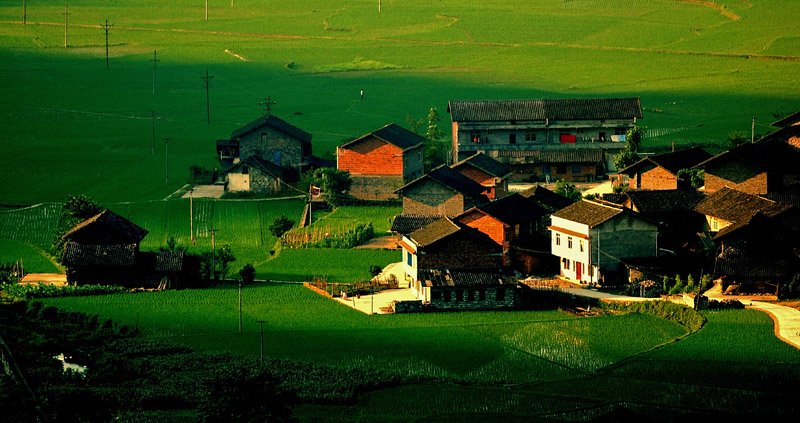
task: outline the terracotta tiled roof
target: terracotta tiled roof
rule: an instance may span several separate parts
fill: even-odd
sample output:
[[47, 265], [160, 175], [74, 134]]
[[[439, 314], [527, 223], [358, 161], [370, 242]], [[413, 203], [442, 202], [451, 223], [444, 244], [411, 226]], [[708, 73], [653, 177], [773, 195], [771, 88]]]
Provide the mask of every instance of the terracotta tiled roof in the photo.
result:
[[485, 200], [486, 198], [484, 194], [487, 188], [449, 167], [443, 165], [409, 183], [395, 191], [396, 193], [416, 184], [425, 179], [432, 179], [470, 198]]
[[629, 191], [625, 194], [635, 206], [638, 212], [643, 213], [654, 213], [689, 210], [693, 210], [698, 203], [705, 198], [705, 195], [695, 190], [643, 190], [641, 191]]
[[389, 143], [398, 147], [403, 150], [414, 148], [422, 145], [424, 138], [416, 134], [393, 123], [391, 123], [375, 131], [341, 145], [340, 147], [344, 148], [351, 144], [370, 136], [374, 136]]
[[461, 167], [471, 165], [493, 176], [500, 178], [504, 178], [510, 175], [512, 171], [510, 167], [482, 153], [478, 153], [471, 156], [452, 165], [450, 167], [456, 170]]
[[603, 223], [608, 220], [620, 214], [626, 212], [622, 207], [611, 203], [602, 203], [586, 200], [581, 200], [554, 213], [552, 216], [561, 218], [575, 222], [585, 224], [591, 228]]
[[629, 98], [571, 99], [508, 100], [494, 101], [449, 101], [448, 110], [454, 122], [513, 121], [576, 120], [613, 119], [620, 118], [625, 119], [642, 118], [642, 112], [639, 97]]
[[421, 247], [425, 247], [459, 232], [462, 232], [485, 241], [489, 244], [496, 245], [494, 241], [485, 234], [475, 229], [454, 221], [446, 217], [430, 224], [407, 235], [414, 243]]
[[512, 286], [517, 284], [517, 280], [510, 272], [499, 269], [490, 270], [486, 269], [421, 269], [419, 277], [424, 286], [433, 287], [485, 286], [511, 285]]
[[136, 252], [138, 248], [136, 244], [107, 245], [94, 245], [80, 244], [73, 242], [67, 242], [64, 247], [64, 253], [62, 257], [62, 263], [66, 266], [130, 266], [134, 264]]
[[754, 213], [759, 212], [769, 216], [779, 213], [790, 207], [765, 198], [724, 187], [700, 201], [694, 209], [696, 212], [734, 223], [741, 222], [751, 217]]
[[563, 149], [559, 150], [498, 150], [498, 157], [514, 157], [518, 158], [523, 157], [528, 158], [528, 163], [598, 163], [604, 161], [604, 152], [600, 149]]
[[519, 194], [539, 204], [552, 209], [561, 209], [573, 203], [573, 201], [565, 197], [545, 188], [544, 186], [536, 185], [522, 192]]
[[424, 215], [403, 214], [395, 216], [390, 231], [405, 235], [409, 234], [419, 229], [444, 217], [441, 215]]
[[138, 243], [147, 235], [148, 231], [128, 220], [107, 209], [102, 212], [78, 224], [65, 234], [62, 238], [67, 240], [80, 232], [92, 227], [98, 227], [102, 230], [112, 230], [127, 237], [133, 243]]
[[268, 126], [280, 131], [297, 139], [306, 144], [310, 144], [311, 142], [312, 135], [272, 115], [263, 116], [232, 132], [231, 136], [231, 140], [234, 140], [251, 132], [254, 131], [263, 126]]
[[504, 223], [513, 226], [525, 222], [529, 222], [548, 214], [548, 211], [519, 194], [513, 194], [477, 207], [480, 210]]
[[797, 164], [800, 160], [800, 153], [792, 147], [782, 142], [760, 142], [758, 143], [746, 143], [712, 157], [705, 161], [697, 165], [697, 167], [707, 168], [709, 164], [728, 161], [739, 161], [762, 171], [789, 174], [796, 174], [800, 173], [800, 168]]
[[686, 169], [691, 168], [712, 157], [712, 155], [699, 147], [694, 147], [688, 149], [657, 155], [646, 157], [640, 160], [634, 164], [619, 171], [618, 173], [626, 174], [630, 175], [635, 173], [637, 168], [649, 163], [664, 168], [675, 176], [682, 169]]

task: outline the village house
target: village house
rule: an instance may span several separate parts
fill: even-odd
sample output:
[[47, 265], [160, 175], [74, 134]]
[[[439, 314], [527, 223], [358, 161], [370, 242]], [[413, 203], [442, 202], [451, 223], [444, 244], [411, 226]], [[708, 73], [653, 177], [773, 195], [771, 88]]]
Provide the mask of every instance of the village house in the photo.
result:
[[517, 289], [517, 280], [511, 272], [502, 269], [490, 270], [455, 269], [422, 269], [420, 273], [420, 279], [421, 292], [419, 298], [425, 299], [431, 309], [438, 310], [510, 309], [516, 307], [518, 298]]
[[418, 298], [430, 301], [420, 281], [419, 276], [422, 269], [500, 268], [503, 264], [502, 247], [486, 235], [477, 230], [448, 218], [443, 218], [402, 237], [399, 243], [402, 249], [402, 259], [404, 272], [412, 290]]
[[[519, 193], [519, 194], [531, 201], [543, 208], [552, 213], [562, 209], [574, 203], [574, 201], [550, 190], [538, 184]], [[547, 216], [547, 224], [549, 224], [549, 216]], [[548, 237], [549, 239], [549, 232], [547, 232]]]
[[716, 234], [731, 225], [744, 223], [757, 212], [769, 216], [773, 216], [783, 212], [791, 206], [759, 196], [740, 191], [732, 188], [725, 187], [704, 198], [693, 209], [705, 217], [706, 223], [704, 230]]
[[183, 265], [183, 252], [168, 252], [146, 253], [139, 251], [139, 243], [149, 232], [109, 210], [104, 211], [78, 224], [62, 237], [65, 241], [61, 264], [67, 267], [67, 281], [71, 284], [112, 284], [130, 286], [163, 287], [176, 285]]
[[432, 215], [455, 216], [468, 209], [489, 201], [485, 187], [448, 167], [443, 165], [398, 189], [397, 191], [403, 194], [403, 215]]
[[218, 154], [223, 158], [229, 158], [238, 151], [238, 158], [246, 158], [252, 156], [256, 156], [279, 166], [300, 172], [307, 166], [311, 164], [312, 148], [311, 141], [312, 135], [272, 115], [265, 115], [232, 132], [229, 143], [223, 143], [217, 142]]
[[[627, 131], [633, 128], [642, 115], [639, 97], [629, 98], [574, 99], [509, 100], [497, 101], [449, 101], [448, 108], [452, 121], [453, 161], [459, 161], [479, 151], [510, 166], [514, 169], [513, 181], [544, 180], [548, 176], [571, 180], [594, 180], [604, 175], [605, 169], [614, 170], [614, 155], [623, 149]], [[593, 155], [585, 152], [572, 156], [565, 154], [533, 152], [597, 150]]]
[[689, 180], [683, 180], [678, 177], [678, 171], [685, 169], [689, 169], [710, 158], [711, 154], [698, 147], [668, 153], [645, 157], [634, 164], [618, 171], [618, 175], [628, 178], [628, 187], [632, 189], [660, 190], [693, 189]]
[[510, 167], [491, 158], [482, 153], [478, 153], [451, 165], [451, 168], [487, 188], [486, 196], [491, 200], [505, 197], [508, 193], [508, 181], [512, 173]]
[[287, 182], [294, 182], [298, 180], [296, 171], [287, 169], [256, 156], [251, 156], [239, 161], [223, 171], [226, 192], [276, 193], [282, 190]]
[[551, 215], [550, 229], [552, 234], [551, 245], [552, 254], [558, 257], [560, 262], [560, 276], [583, 283], [611, 284], [628, 278], [624, 274], [623, 259], [635, 257], [650, 257], [658, 255], [657, 247], [658, 227], [657, 223], [619, 205], [600, 201], [581, 200]]
[[403, 214], [395, 215], [392, 221], [392, 226], [390, 231], [399, 235], [407, 235], [427, 225], [445, 217], [444, 215], [425, 215]]
[[423, 175], [423, 138], [393, 123], [337, 147], [337, 169], [349, 172], [352, 182], [349, 194], [356, 198], [368, 200], [385, 200], [398, 198], [395, 191], [406, 183]]
[[800, 153], [785, 142], [772, 142], [746, 143], [714, 156], [700, 163], [696, 166], [705, 170], [705, 192], [713, 193], [725, 187], [729, 187], [746, 193], [758, 195], [782, 191], [797, 188], [800, 184]]

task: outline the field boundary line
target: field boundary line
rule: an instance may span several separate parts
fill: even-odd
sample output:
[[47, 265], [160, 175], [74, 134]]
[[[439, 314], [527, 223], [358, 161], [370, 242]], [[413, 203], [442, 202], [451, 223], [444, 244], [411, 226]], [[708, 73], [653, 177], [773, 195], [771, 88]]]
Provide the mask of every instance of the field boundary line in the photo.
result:
[[736, 21], [742, 18], [740, 16], [730, 11], [724, 6], [720, 4], [709, 2], [711, 1], [695, 0], [674, 0], [681, 3], [686, 3], [695, 4], [711, 8], [721, 12], [719, 13], [732, 21]]

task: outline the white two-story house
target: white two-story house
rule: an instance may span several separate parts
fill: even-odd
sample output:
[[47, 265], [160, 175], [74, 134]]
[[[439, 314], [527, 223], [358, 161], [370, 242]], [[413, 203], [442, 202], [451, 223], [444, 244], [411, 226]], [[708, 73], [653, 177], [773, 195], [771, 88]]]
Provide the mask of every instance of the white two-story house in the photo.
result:
[[611, 282], [610, 278], [623, 280], [627, 276], [620, 273], [625, 269], [621, 260], [634, 257], [652, 257], [657, 256], [658, 247], [657, 243], [658, 231], [657, 223], [641, 216], [637, 213], [614, 204], [600, 201], [581, 200], [551, 215], [551, 252], [560, 259], [560, 273], [562, 277], [584, 283], [598, 283]]

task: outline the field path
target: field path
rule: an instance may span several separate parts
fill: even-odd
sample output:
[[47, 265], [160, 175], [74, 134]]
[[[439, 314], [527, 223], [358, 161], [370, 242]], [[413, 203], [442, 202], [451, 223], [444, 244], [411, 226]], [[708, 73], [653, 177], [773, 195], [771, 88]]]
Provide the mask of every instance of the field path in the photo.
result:
[[[469, 45], [489, 47], [500, 47], [511, 48], [529, 46], [609, 51], [619, 51], [637, 53], [650, 53], [747, 59], [793, 62], [800, 62], [800, 56], [770, 55], [751, 53], [708, 52], [698, 51], [659, 49], [611, 46], [605, 46], [543, 42], [508, 43], [496, 42], [454, 41], [420, 40], [379, 37], [366, 37], [302, 35], [255, 33], [224, 31], [214, 31], [171, 28], [153, 28], [125, 27], [115, 27], [115, 30], [123, 30], [162, 33], [166, 32], [260, 38], [308, 40], [350, 41], [354, 42], [373, 41], [391, 42], [400, 44], [423, 45]], [[29, 22], [27, 25], [63, 26], [63, 23], [49, 22]], [[92, 28], [99, 29], [103, 27], [99, 25], [72, 24], [73, 27]], [[22, 21], [0, 21], [0, 24], [15, 24], [22, 25]]]

